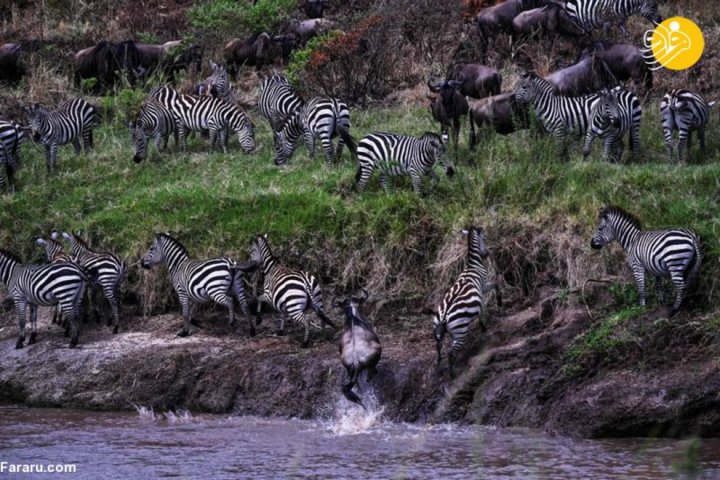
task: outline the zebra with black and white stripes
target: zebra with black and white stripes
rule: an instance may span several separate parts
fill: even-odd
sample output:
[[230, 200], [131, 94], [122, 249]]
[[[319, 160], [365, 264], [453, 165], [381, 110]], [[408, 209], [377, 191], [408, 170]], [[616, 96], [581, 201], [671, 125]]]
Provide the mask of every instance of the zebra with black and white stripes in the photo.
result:
[[[59, 233], [57, 230], [52, 230], [49, 239], [39, 238], [41, 237], [36, 238], [36, 244], [43, 247], [45, 250], [47, 263], [73, 262], [72, 257], [64, 251], [63, 245], [58, 241]], [[51, 323], [56, 324], [62, 324], [62, 312], [60, 306], [57, 306], [54, 313], [53, 318]]]
[[127, 125], [131, 132], [131, 138], [135, 149], [133, 161], [138, 164], [148, 157], [148, 138], [153, 138], [157, 151], [159, 152], [167, 148], [170, 135], [174, 133], [176, 144], [178, 143], [178, 135], [175, 118], [170, 110], [164, 105], [153, 99], [149, 99], [141, 106], [135, 119], [133, 122], [128, 122]]
[[587, 158], [590, 153], [591, 144], [595, 138], [604, 139], [604, 158], [616, 162], [621, 161], [624, 148], [623, 136], [628, 133], [631, 158], [635, 159], [640, 140], [640, 124], [642, 116], [642, 110], [641, 105], [635, 93], [618, 88], [609, 91], [605, 90], [598, 93], [598, 100], [590, 111], [590, 123], [583, 147], [583, 157]]
[[367, 135], [359, 141], [356, 148], [357, 152], [358, 168], [355, 179], [359, 193], [363, 191], [367, 185], [374, 170], [379, 168], [381, 185], [385, 191], [389, 191], [389, 177], [409, 175], [415, 192], [422, 195], [422, 178], [429, 175], [434, 183], [439, 183], [439, 177], [433, 170], [434, 163], [438, 162], [445, 168], [447, 177], [451, 177], [454, 173], [454, 168], [447, 154], [447, 148], [446, 141], [434, 132], [427, 132], [419, 138], [388, 133], [375, 133]]
[[336, 329], [335, 324], [325, 315], [321, 287], [315, 276], [307, 272], [291, 269], [280, 264], [279, 260], [274, 256], [270, 248], [266, 234], [256, 236], [251, 246], [251, 259], [257, 263], [262, 272], [263, 284], [262, 294], [258, 298], [258, 314], [263, 301], [273, 306], [276, 311], [280, 313], [280, 323], [278, 335], [284, 335], [284, 323], [288, 317], [304, 326], [304, 334], [302, 346], [306, 348], [309, 344], [309, 336], [310, 320], [304, 313], [309, 307], [315, 311], [322, 322]]
[[45, 107], [37, 103], [28, 108], [29, 124], [33, 138], [37, 142], [43, 144], [45, 148], [47, 168], [49, 172], [55, 168], [58, 146], [72, 143], [74, 147], [76, 156], [81, 153], [81, 140], [86, 154], [93, 145], [93, 128], [99, 124], [98, 110], [92, 105], [83, 99], [79, 98], [67, 101], [51, 112]]
[[246, 153], [252, 153], [256, 148], [254, 124], [240, 107], [212, 97], [198, 97], [182, 94], [170, 87], [164, 86], [151, 91], [150, 97], [155, 99], [170, 110], [175, 118], [181, 151], [187, 152], [187, 135], [193, 131], [209, 131], [211, 149], [218, 143], [223, 151], [227, 152], [228, 130], [233, 130], [237, 135], [241, 149]]
[[17, 349], [23, 348], [26, 334], [26, 310], [29, 305], [31, 325], [32, 330], [28, 344], [35, 343], [37, 335], [37, 307], [59, 305], [64, 318], [68, 320], [71, 330], [70, 348], [77, 346], [79, 338], [79, 329], [78, 320], [80, 304], [86, 285], [86, 276], [76, 264], [64, 262], [41, 265], [23, 264], [19, 258], [11, 252], [0, 249], [0, 281], [6, 285], [9, 296], [13, 299], [19, 319], [20, 335], [16, 344]]
[[71, 259], [86, 271], [94, 284], [100, 287], [111, 308], [111, 318], [108, 318], [107, 326], [113, 325], [113, 334], [117, 334], [119, 329], [119, 287], [121, 282], [127, 275], [127, 265], [122, 259], [113, 253], [105, 252], [97, 252], [89, 248], [85, 241], [74, 233], [63, 232], [62, 237], [71, 244]]
[[157, 234], [151, 247], [143, 257], [141, 263], [143, 268], [149, 269], [158, 264], [163, 263], [167, 266], [173, 286], [180, 301], [184, 323], [181, 331], [177, 336], [184, 337], [190, 334], [190, 305], [196, 303], [204, 303], [212, 301], [229, 309], [229, 325], [235, 325], [235, 299], [239, 303], [248, 323], [251, 337], [255, 335], [255, 329], [251, 319], [243, 282], [243, 274], [255, 270], [258, 266], [252, 262], [239, 264], [227, 257], [199, 260], [192, 259], [183, 245], [168, 234]]
[[278, 132], [282, 127], [289, 116], [301, 108], [304, 104], [304, 100], [285, 78], [277, 74], [274, 74], [264, 79], [261, 85], [261, 92], [258, 101], [258, 107], [263, 116], [269, 120], [273, 133]]
[[629, 16], [639, 14], [654, 24], [660, 23], [663, 18], [659, 15], [658, 0], [568, 0], [565, 6], [566, 11], [571, 20], [587, 32], [600, 27], [606, 27], [614, 22], [618, 25], [622, 32], [628, 34], [625, 24]]
[[[20, 163], [20, 146], [27, 136], [26, 129], [15, 122], [0, 120], [0, 164], [4, 165], [7, 179], [7, 186], [9, 190], [15, 191], [15, 175]], [[0, 190], [4, 189], [6, 184], [2, 176], [0, 176]]]
[[663, 96], [660, 107], [663, 131], [669, 161], [673, 162], [674, 150], [673, 131], [678, 130], [677, 152], [680, 161], [686, 161], [690, 150], [692, 132], [696, 132], [700, 143], [701, 150], [705, 152], [705, 132], [709, 119], [711, 107], [715, 105], [716, 101], [708, 102], [699, 94], [681, 89], [675, 89]]
[[482, 315], [486, 310], [486, 304], [485, 295], [494, 289], [498, 307], [502, 307], [502, 300], [500, 290], [497, 283], [489, 281], [489, 275], [483, 261], [489, 254], [486, 243], [485, 231], [481, 228], [472, 226], [462, 232], [467, 238], [468, 243], [465, 267], [453, 285], [446, 293], [433, 318], [434, 330], [437, 352], [437, 363], [439, 367], [442, 357], [442, 347], [445, 334], [449, 333], [452, 340], [448, 355], [448, 360], [451, 376], [455, 376], [455, 357], [465, 343], [471, 322]]
[[655, 276], [658, 297], [662, 298], [662, 290], [661, 281], [662, 277], [670, 277], [675, 289], [675, 298], [670, 314], [671, 318], [677, 313], [689, 288], [698, 277], [701, 265], [700, 238], [692, 231], [685, 228], [644, 231], [638, 218], [617, 206], [607, 206], [600, 211], [598, 228], [591, 240], [591, 248], [599, 249], [615, 240], [624, 248], [627, 262], [631, 268], [638, 288], [641, 307], [646, 305], [645, 280], [645, 272]]
[[[352, 144], [354, 142], [349, 133], [351, 125], [349, 109], [345, 103], [337, 99], [324, 97], [315, 97], [289, 116], [280, 130], [276, 133], [274, 141], [276, 153], [275, 164], [280, 165], [286, 163], [293, 155], [297, 141], [300, 136], [304, 138], [310, 157], [314, 159], [316, 139], [320, 139], [327, 163], [341, 158], [344, 143]], [[332, 138], [339, 136], [337, 148], [333, 145]]]
[[210, 64], [213, 72], [209, 79], [210, 89], [210, 95], [218, 99], [229, 103], [236, 104], [236, 98], [231, 86], [228, 75], [226, 63], [216, 64], [210, 60]]

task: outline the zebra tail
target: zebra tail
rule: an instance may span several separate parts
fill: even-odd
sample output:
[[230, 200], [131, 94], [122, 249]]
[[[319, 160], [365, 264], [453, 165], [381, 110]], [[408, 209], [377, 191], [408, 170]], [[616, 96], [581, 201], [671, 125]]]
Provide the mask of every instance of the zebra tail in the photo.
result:
[[690, 288], [697, 280], [699, 276], [702, 260], [702, 255], [701, 250], [700, 241], [696, 236], [696, 240], [694, 243], [695, 255], [692, 262], [687, 278], [687, 287]]
[[350, 134], [345, 125], [337, 125], [338, 132], [350, 151], [352, 156], [356, 159], [357, 157], [357, 145], [355, 140]]
[[[337, 330], [337, 326], [328, 318], [323, 309], [322, 295], [316, 279], [310, 275], [310, 278], [305, 280], [305, 288], [313, 309], [318, 315], [322, 322], [330, 326], [335, 330]], [[316, 294], [316, 289], [317, 291], [317, 297]]]

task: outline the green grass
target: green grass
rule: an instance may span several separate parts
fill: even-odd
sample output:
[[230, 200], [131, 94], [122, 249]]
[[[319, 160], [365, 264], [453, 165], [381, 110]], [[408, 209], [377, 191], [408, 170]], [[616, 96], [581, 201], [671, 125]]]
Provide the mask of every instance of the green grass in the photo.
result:
[[[405, 254], [416, 264], [404, 265], [408, 272], [418, 274], [417, 294], [436, 287], [426, 270], [445, 241], [465, 224], [476, 223], [489, 227], [491, 247], [513, 243], [500, 235], [510, 232], [536, 231], [567, 236], [588, 255], [592, 254], [587, 246], [599, 208], [608, 203], [619, 204], [639, 216], [647, 227], [683, 226], [695, 229], [705, 241], [705, 278], [717, 278], [720, 167], [715, 125], [709, 133], [709, 154], [704, 159], [694, 150], [689, 165], [675, 166], [666, 163], [657, 107], [647, 107], [642, 130], [643, 158], [638, 162], [615, 166], [600, 160], [601, 144], [596, 142], [590, 161], [580, 160], [579, 142], [571, 151], [571, 162], [557, 160], [555, 141], [524, 131], [508, 137], [488, 136], [475, 153], [467, 149], [467, 134], [461, 140], [456, 177], [443, 179], [426, 199], [413, 194], [409, 179], [396, 179], [389, 195], [381, 190], [376, 172], [366, 192], [359, 196], [353, 187], [356, 168], [346, 150], [341, 164], [325, 165], [321, 150], [312, 161], [301, 144], [287, 167], [274, 167], [272, 141], [266, 122], [253, 112], [258, 128], [259, 154], [242, 155], [233, 137], [229, 156], [210, 152], [201, 138], [190, 140], [190, 155], [177, 154], [171, 140], [170, 152], [159, 155], [153, 149], [150, 160], [138, 165], [133, 163], [129, 135], [119, 122], [96, 129], [96, 148], [91, 154], [74, 157], [71, 146], [60, 148], [57, 171], [48, 176], [40, 146], [25, 144], [19, 177], [20, 192], [0, 196], [0, 246], [18, 251], [25, 260], [41, 261], [43, 252], [33, 244], [32, 237], [46, 234], [51, 228], [82, 230], [95, 245], [114, 250], [134, 262], [146, 251], [155, 232], [171, 231], [198, 257], [225, 254], [246, 259], [253, 235], [268, 232], [273, 247], [291, 263], [337, 274], [353, 256], [367, 263], [374, 250], [381, 249], [398, 258]], [[353, 133], [357, 138], [372, 131], [389, 131], [416, 135], [435, 129], [425, 108], [354, 110]], [[597, 263], [611, 260], [620, 266], [618, 252], [596, 256]], [[478, 166], [468, 165], [472, 156]]]

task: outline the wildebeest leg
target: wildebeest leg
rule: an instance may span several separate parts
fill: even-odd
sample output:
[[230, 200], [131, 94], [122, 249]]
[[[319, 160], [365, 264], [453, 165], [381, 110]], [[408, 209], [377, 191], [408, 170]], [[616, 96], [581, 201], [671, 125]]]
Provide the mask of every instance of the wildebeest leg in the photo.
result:
[[353, 366], [347, 367], [348, 374], [350, 378], [348, 383], [343, 386], [342, 391], [345, 397], [350, 401], [359, 405], [364, 409], [367, 410], [363, 403], [361, 399], [356, 393], [352, 391], [353, 387], [357, 384], [360, 371]]
[[473, 116], [472, 111], [468, 114], [468, 119], [470, 127], [470, 134], [469, 141], [470, 149], [474, 151], [477, 141], [477, 139], [475, 127], [475, 122]]
[[452, 118], [452, 130], [453, 138], [452, 140], [454, 145], [456, 161], [459, 157], [459, 140], [460, 122], [459, 118]]
[[31, 327], [32, 331], [28, 343], [28, 345], [34, 344], [36, 342], [37, 332], [37, 306], [33, 304], [30, 304], [30, 313]]
[[16, 349], [22, 349], [25, 338], [26, 310], [26, 304], [24, 300], [20, 300], [16, 302], [16, 307], [19, 321], [20, 335], [16, 344]]

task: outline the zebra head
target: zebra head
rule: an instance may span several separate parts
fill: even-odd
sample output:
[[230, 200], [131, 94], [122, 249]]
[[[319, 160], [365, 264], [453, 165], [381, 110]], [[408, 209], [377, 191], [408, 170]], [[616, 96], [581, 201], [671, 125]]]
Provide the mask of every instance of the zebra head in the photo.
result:
[[255, 126], [249, 118], [247, 118], [247, 121], [243, 122], [242, 125], [235, 129], [241, 149], [246, 153], [250, 153], [254, 152], [256, 148], [255, 131]]
[[597, 107], [602, 119], [606, 119], [613, 127], [618, 128], [621, 126], [621, 113], [619, 101], [617, 95], [613, 92], [606, 90], [602, 90], [599, 95], [599, 99]]
[[141, 260], [141, 266], [146, 269], [149, 269], [165, 260], [164, 241], [165, 236], [162, 234], [158, 234], [155, 238], [153, 244]]
[[591, 240], [591, 248], [596, 249], [600, 249], [614, 240], [618, 240], [623, 245], [636, 234], [641, 230], [641, 223], [639, 219], [620, 207], [614, 206], [607, 206], [600, 211], [598, 228]]
[[482, 227], [471, 226], [461, 231], [463, 235], [467, 236], [468, 242], [468, 254], [471, 256], [479, 256], [480, 258], [484, 258], [488, 257], [489, 253], [487, 246], [485, 233]]
[[261, 266], [264, 265], [266, 260], [272, 258], [272, 253], [268, 241], [268, 234], [260, 234], [262, 235], [257, 235], [253, 241], [251, 248], [251, 255], [250, 260], [256, 263]]
[[64, 254], [64, 249], [62, 244], [57, 241], [57, 231], [53, 230], [49, 239], [45, 239], [38, 236], [35, 240], [36, 244], [45, 248], [47, 260], [49, 262], [55, 261], [58, 256]]
[[644, 0], [641, 6], [640, 10], [640, 14], [648, 20], [652, 22], [657, 25], [663, 21], [662, 17], [659, 13], [658, 0]]
[[148, 146], [147, 137], [139, 122], [135, 121], [136, 122], [127, 122], [126, 125], [129, 129], [131, 134], [131, 139], [135, 150], [133, 160], [135, 163], [139, 163], [146, 159], [148, 154]]
[[522, 75], [520, 80], [513, 91], [513, 95], [516, 101], [520, 103], [531, 103], [537, 94], [537, 82], [539, 78], [534, 72], [527, 72]]
[[447, 147], [448, 141], [447, 134], [441, 136], [431, 132], [427, 132], [420, 138], [426, 142], [427, 146], [436, 162], [440, 164], [445, 170], [447, 176], [452, 177], [455, 172], [454, 167], [447, 153]]
[[28, 115], [28, 126], [30, 130], [31, 136], [35, 142], [39, 142], [42, 137], [42, 123], [49, 113], [46, 107], [37, 103], [35, 103], [25, 109]]

